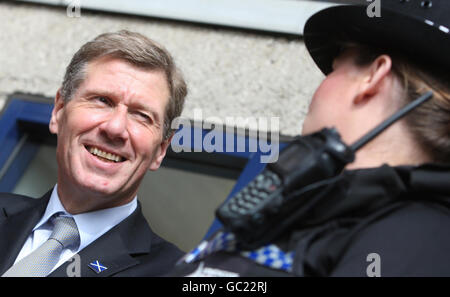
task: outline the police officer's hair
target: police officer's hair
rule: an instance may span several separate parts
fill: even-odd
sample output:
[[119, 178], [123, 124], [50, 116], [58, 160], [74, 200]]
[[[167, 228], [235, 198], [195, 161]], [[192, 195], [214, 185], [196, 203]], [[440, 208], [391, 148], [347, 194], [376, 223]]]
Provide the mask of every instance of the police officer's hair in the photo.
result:
[[61, 96], [66, 101], [70, 100], [76, 92], [78, 88], [85, 79], [88, 63], [92, 61], [106, 56], [120, 59], [145, 70], [161, 71], [165, 74], [169, 88], [170, 96], [165, 112], [164, 121], [163, 138], [166, 139], [171, 136], [171, 124], [172, 120], [181, 114], [187, 92], [187, 86], [180, 71], [176, 66], [173, 59], [168, 51], [161, 45], [141, 34], [124, 30], [118, 32], [101, 34], [93, 40], [86, 43], [76, 52], [71, 61], [67, 67], [61, 88]]
[[434, 162], [450, 163], [450, 81], [449, 74], [442, 70], [437, 66], [416, 63], [411, 59], [392, 51], [350, 42], [342, 43], [342, 48], [357, 47], [357, 55], [354, 59], [356, 65], [363, 66], [369, 65], [378, 57], [383, 54], [390, 56], [392, 60], [392, 70], [401, 83], [405, 91], [405, 97], [399, 105], [403, 105], [415, 99], [430, 89], [434, 92], [433, 98], [414, 110], [405, 119], [408, 127], [423, 150], [431, 157]]

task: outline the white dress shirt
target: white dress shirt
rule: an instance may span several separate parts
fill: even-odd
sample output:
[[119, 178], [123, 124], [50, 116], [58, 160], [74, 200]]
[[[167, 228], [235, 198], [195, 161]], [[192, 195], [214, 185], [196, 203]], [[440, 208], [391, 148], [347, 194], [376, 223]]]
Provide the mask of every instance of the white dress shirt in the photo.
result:
[[45, 212], [41, 219], [34, 228], [32, 232], [28, 237], [15, 262], [16, 263], [28, 255], [35, 250], [47, 240], [51, 235], [53, 226], [49, 220], [55, 213], [61, 212], [67, 216], [73, 217], [79, 231], [80, 237], [80, 247], [76, 250], [64, 249], [58, 262], [55, 266], [52, 271], [68, 260], [73, 256], [130, 215], [137, 208], [137, 195], [130, 203], [116, 207], [95, 211], [73, 215], [69, 214], [65, 209], [61, 203], [57, 191], [57, 185], [55, 185]]

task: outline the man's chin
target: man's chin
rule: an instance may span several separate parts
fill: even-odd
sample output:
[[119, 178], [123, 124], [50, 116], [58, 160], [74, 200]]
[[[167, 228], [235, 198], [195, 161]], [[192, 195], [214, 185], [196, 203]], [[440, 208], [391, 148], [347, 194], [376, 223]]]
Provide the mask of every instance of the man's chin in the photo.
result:
[[87, 183], [80, 183], [78, 187], [80, 189], [88, 195], [93, 196], [101, 197], [102, 196], [116, 196], [120, 195], [119, 192], [121, 187], [117, 186], [121, 183], [115, 182], [112, 180], [103, 179], [99, 180], [93, 179]]

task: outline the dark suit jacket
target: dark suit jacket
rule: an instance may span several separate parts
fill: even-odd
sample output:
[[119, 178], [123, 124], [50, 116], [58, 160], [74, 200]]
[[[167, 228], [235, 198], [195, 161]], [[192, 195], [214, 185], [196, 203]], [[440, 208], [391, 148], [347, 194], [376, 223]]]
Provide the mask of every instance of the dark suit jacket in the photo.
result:
[[[93, 242], [78, 253], [81, 260], [81, 277], [110, 276], [160, 276], [171, 270], [175, 263], [183, 254], [178, 248], [154, 234], [143, 216], [139, 202], [137, 209], [128, 217]], [[51, 190], [40, 199], [34, 199], [24, 196], [0, 193], [0, 276], [11, 267], [31, 232], [43, 215], [51, 195]], [[73, 263], [68, 261], [57, 268], [48, 276], [66, 276], [67, 266]], [[108, 269], [97, 274], [87, 265], [97, 260]]]

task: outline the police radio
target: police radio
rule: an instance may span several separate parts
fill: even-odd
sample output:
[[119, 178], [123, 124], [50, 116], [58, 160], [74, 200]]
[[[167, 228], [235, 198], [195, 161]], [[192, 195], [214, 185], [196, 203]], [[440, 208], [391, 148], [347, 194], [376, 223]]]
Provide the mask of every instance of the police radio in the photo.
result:
[[337, 176], [342, 172], [346, 165], [354, 161], [355, 152], [396, 121], [432, 97], [433, 93], [429, 91], [394, 114], [350, 146], [345, 144], [335, 129], [325, 128], [318, 132], [303, 136], [297, 136], [280, 154], [277, 162], [268, 164], [264, 170], [235, 195], [223, 203], [216, 211], [216, 215], [223, 225], [225, 230], [234, 233], [240, 249], [254, 249], [273, 240], [296, 221], [300, 216], [301, 207], [320, 195], [321, 187], [329, 180]]

